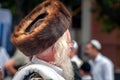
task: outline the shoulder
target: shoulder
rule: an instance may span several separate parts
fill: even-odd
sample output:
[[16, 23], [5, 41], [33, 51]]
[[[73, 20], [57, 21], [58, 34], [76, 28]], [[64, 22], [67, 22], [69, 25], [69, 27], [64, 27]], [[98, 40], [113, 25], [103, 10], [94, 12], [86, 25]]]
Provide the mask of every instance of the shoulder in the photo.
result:
[[24, 78], [27, 78], [29, 80], [28, 78], [35, 78], [36, 74], [38, 77], [36, 78], [40, 78], [44, 80], [48, 79], [52, 80], [50, 79], [55, 80], [55, 79], [64, 80], [64, 78], [61, 78], [63, 77], [58, 74], [52, 69], [47, 66], [39, 64], [32, 64], [30, 65], [29, 65], [25, 67], [18, 71], [16, 75], [14, 76], [13, 80], [27, 80]]
[[114, 66], [113, 65], [112, 61], [108, 58], [102, 55], [101, 61], [104, 66], [106, 65], [110, 66]]

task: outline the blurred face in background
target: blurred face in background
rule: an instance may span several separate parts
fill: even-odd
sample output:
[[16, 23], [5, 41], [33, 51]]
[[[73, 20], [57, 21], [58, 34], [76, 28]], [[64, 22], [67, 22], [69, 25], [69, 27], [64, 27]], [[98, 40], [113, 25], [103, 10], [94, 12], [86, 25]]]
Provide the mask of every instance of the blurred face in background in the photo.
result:
[[95, 54], [94, 54], [96, 50], [95, 49], [92, 45], [93, 44], [88, 43], [86, 46], [85, 51], [86, 55], [91, 58], [93, 58]]

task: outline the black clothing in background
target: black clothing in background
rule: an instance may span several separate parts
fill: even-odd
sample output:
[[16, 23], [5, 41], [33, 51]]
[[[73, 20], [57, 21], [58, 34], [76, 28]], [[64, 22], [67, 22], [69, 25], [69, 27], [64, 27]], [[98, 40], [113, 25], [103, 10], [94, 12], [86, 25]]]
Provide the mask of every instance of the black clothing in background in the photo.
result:
[[74, 80], [81, 80], [80, 73], [79, 74], [79, 69], [74, 61], [73, 63], [72, 61], [72, 64], [74, 72]]

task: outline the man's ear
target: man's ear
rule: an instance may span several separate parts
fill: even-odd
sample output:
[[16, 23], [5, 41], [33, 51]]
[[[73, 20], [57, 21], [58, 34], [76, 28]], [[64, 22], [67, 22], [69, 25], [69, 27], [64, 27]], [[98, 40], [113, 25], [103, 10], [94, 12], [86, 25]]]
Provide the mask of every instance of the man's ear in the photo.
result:
[[52, 49], [52, 53], [56, 54], [54, 53], [56, 53], [56, 49], [53, 45]]

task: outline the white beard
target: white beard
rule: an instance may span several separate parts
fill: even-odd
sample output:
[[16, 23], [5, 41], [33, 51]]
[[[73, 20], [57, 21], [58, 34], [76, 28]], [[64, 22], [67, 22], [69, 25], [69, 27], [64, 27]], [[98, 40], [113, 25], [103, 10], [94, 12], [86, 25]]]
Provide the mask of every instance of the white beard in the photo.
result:
[[65, 56], [59, 56], [61, 57], [56, 56], [55, 58], [56, 58], [55, 62], [52, 62], [52, 64], [59, 66], [61, 69], [62, 67], [63, 73], [63, 77], [67, 80], [74, 80], [74, 76], [73, 69], [71, 62], [68, 56], [64, 55]]
[[70, 51], [71, 51], [66, 41], [65, 36], [66, 36], [64, 33], [63, 37], [62, 37], [57, 41], [55, 45], [56, 51], [55, 55], [54, 58], [55, 56], [55, 61], [51, 63], [53, 63], [53, 64], [58, 66], [63, 69], [63, 77], [67, 80], [74, 80], [74, 75], [72, 65], [70, 59], [69, 55], [70, 57]]

